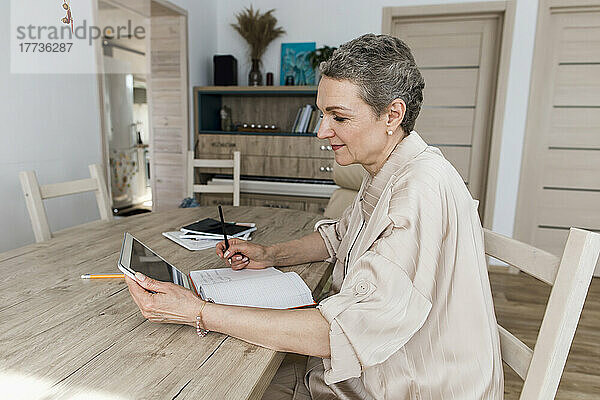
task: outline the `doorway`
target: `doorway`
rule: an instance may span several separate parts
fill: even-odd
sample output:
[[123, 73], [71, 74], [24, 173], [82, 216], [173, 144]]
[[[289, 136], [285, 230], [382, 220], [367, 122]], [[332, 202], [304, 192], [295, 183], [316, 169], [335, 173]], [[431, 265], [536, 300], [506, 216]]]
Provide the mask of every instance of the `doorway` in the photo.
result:
[[[104, 163], [111, 193], [113, 213], [124, 216], [155, 210], [161, 206], [176, 206], [183, 197], [183, 188], [186, 154], [188, 146], [187, 67], [187, 12], [163, 0], [145, 0], [132, 2], [121, 0], [97, 0], [97, 13], [100, 26], [109, 27], [132, 26], [125, 35], [105, 30], [102, 42], [99, 80]], [[180, 182], [169, 177], [176, 170]]]

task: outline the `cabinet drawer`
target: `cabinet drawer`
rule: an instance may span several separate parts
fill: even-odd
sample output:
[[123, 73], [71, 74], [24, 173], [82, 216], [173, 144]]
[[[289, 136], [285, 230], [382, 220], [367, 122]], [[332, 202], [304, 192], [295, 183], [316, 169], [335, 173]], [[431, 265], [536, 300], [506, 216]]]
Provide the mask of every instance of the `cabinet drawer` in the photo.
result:
[[249, 206], [262, 207], [277, 208], [290, 209], [304, 211], [306, 207], [305, 202], [299, 199], [294, 199], [286, 198], [282, 199], [277, 196], [273, 196], [247, 195], [244, 202]]
[[[233, 198], [231, 194], [218, 194], [200, 193], [196, 193], [195, 196], [201, 206], [215, 206], [222, 205], [233, 206]], [[244, 202], [244, 196], [242, 193], [240, 196], [240, 206], [246, 205]]]
[[236, 135], [198, 135], [197, 141], [198, 140], [196, 152], [196, 157], [200, 157], [202, 155], [211, 155], [224, 154], [222, 155], [230, 154], [234, 151], [240, 151], [246, 154], [245, 147], [242, 138], [240, 138]]
[[329, 201], [329, 199], [317, 198], [313, 198], [311, 199], [306, 201], [306, 207], [305, 211], [317, 214], [324, 214], [325, 210], [326, 207]]
[[[259, 156], [246, 155], [242, 154], [241, 163], [241, 174], [255, 176], [285, 177], [296, 178], [319, 179], [333, 179], [333, 168], [334, 160], [314, 158], [297, 158], [281, 157]], [[200, 172], [230, 174], [232, 170], [213, 168], [203, 168]], [[228, 158], [228, 155], [198, 154], [197, 158], [219, 159]]]
[[[251, 206], [292, 209], [297, 210], [311, 212], [317, 214], [323, 214], [329, 199], [323, 198], [284, 196], [242, 193], [240, 197], [240, 206]], [[232, 196], [227, 194], [199, 194], [200, 198], [200, 204], [203, 206], [232, 205]]]
[[242, 162], [242, 173], [250, 175], [257, 175], [283, 177], [314, 179], [333, 179], [333, 160], [309, 158], [266, 157], [248, 156]]
[[278, 136], [246, 135], [225, 134], [221, 135], [198, 135], [198, 154], [230, 154], [234, 151], [239, 151], [244, 155], [288, 157], [299, 157], [322, 158], [332, 159], [334, 156], [330, 146], [328, 140], [322, 140], [312, 136], [306, 137], [289, 136], [291, 137]]

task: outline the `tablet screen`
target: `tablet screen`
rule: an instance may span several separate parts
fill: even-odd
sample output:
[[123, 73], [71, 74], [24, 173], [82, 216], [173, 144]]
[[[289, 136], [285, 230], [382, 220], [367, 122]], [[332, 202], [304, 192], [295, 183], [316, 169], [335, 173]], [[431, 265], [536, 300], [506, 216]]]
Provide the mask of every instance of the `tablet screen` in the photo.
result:
[[[126, 233], [123, 251], [120, 262], [123, 266], [135, 272], [140, 272], [145, 275], [154, 279], [162, 281], [171, 282], [188, 288], [186, 276], [132, 236]], [[129, 253], [128, 247], [131, 249]]]

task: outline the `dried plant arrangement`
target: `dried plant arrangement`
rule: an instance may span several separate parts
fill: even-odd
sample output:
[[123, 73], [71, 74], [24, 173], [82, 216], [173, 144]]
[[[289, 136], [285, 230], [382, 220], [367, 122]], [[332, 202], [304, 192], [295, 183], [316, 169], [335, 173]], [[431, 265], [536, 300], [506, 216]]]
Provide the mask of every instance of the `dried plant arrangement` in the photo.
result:
[[230, 25], [248, 42], [250, 49], [250, 58], [253, 60], [260, 60], [266, 49], [271, 42], [285, 33], [284, 29], [280, 27], [276, 27], [277, 19], [273, 16], [274, 8], [262, 14], [257, 8], [256, 12], [251, 6], [236, 15], [237, 23]]

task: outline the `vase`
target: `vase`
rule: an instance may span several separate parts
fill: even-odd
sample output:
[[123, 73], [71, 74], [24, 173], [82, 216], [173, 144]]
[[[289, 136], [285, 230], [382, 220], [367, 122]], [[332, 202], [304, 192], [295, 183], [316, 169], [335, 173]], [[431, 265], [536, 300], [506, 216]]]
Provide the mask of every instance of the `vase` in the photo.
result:
[[249, 74], [248, 81], [249, 86], [261, 86], [262, 84], [262, 74], [260, 70], [260, 59], [252, 59], [252, 67]]

